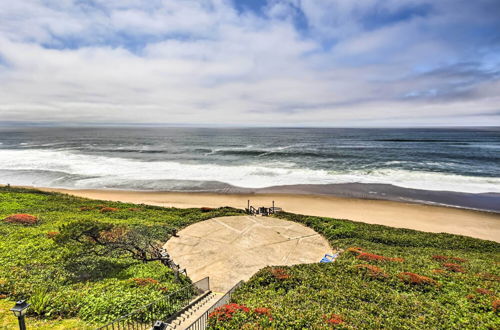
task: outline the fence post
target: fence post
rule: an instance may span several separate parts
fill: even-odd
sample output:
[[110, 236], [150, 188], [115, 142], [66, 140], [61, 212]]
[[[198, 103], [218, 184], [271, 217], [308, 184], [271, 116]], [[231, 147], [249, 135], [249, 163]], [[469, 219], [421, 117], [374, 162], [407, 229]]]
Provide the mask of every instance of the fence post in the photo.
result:
[[153, 326], [152, 329], [153, 330], [165, 330], [166, 328], [166, 324], [164, 322], [160, 321], [156, 321]]

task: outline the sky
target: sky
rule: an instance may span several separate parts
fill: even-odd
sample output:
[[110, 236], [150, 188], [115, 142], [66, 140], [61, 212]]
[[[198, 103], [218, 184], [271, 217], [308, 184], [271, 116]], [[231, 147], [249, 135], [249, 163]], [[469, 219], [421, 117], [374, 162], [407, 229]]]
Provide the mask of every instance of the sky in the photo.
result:
[[254, 126], [465, 126], [500, 125], [500, 0], [284, 0], [34, 0], [0, 0], [0, 124], [120, 124]]

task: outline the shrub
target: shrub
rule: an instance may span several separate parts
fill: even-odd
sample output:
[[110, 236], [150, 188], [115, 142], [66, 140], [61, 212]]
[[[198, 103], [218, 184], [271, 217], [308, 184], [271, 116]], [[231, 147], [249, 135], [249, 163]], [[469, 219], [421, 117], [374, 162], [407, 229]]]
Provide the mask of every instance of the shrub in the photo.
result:
[[445, 264], [441, 265], [449, 271], [455, 272], [464, 273], [466, 272], [461, 265], [453, 263], [443, 263]]
[[202, 207], [200, 208], [201, 212], [209, 212], [214, 210], [213, 208], [207, 207]]
[[9, 223], [27, 225], [33, 225], [37, 223], [39, 219], [35, 216], [28, 214], [14, 214], [2, 219], [6, 222]]
[[102, 208], [101, 208], [100, 212], [102, 213], [106, 213], [115, 212], [119, 210], [118, 208], [108, 207], [104, 207]]
[[436, 281], [428, 277], [413, 273], [409, 272], [403, 272], [399, 274], [398, 273], [398, 277], [404, 282], [408, 284], [415, 285], [436, 285], [437, 283]]
[[382, 269], [376, 266], [367, 264], [360, 264], [355, 266], [355, 267], [365, 275], [369, 277], [374, 278], [380, 279], [387, 278], [388, 276]]
[[51, 305], [53, 298], [50, 294], [47, 289], [38, 289], [30, 296], [29, 300], [31, 311], [35, 314], [39, 316], [51, 316], [52, 312]]

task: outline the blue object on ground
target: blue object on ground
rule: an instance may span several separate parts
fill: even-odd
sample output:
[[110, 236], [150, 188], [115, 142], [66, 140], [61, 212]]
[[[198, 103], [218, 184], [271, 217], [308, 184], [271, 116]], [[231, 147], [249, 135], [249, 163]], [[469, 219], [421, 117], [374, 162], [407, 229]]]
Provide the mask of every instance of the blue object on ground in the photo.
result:
[[320, 261], [320, 263], [326, 263], [333, 262], [338, 256], [338, 254], [329, 255], [331, 254], [325, 254], [325, 255]]

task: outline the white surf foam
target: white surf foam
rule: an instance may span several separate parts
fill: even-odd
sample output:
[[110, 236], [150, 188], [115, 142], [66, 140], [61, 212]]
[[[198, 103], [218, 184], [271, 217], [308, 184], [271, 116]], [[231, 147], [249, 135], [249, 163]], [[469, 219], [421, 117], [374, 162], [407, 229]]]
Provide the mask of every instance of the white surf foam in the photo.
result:
[[[0, 169], [7, 170], [25, 170], [62, 172], [74, 175], [92, 177], [84, 179], [75, 179], [73, 184], [74, 188], [99, 188], [130, 181], [147, 180], [185, 180], [218, 181], [241, 187], [254, 188], [260, 188], [278, 185], [301, 184], [357, 183], [384, 183], [409, 188], [431, 190], [444, 190], [474, 193], [491, 192], [500, 192], [500, 177], [476, 177], [430, 172], [384, 169], [386, 170], [340, 172], [299, 168], [292, 168], [283, 164], [262, 163], [258, 166], [227, 166], [212, 164], [185, 164], [176, 162], [158, 161], [147, 161], [88, 155], [62, 150], [0, 150]], [[18, 184], [14, 173], [5, 183]], [[49, 183], [49, 185], [57, 186], [57, 180]], [[21, 184], [30, 184], [25, 181]]]

